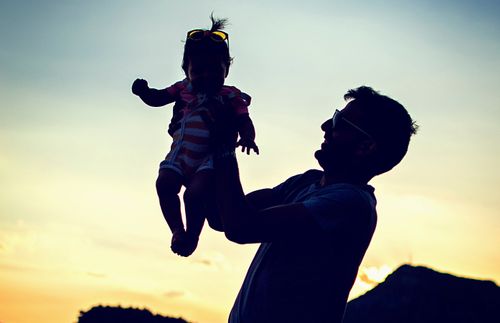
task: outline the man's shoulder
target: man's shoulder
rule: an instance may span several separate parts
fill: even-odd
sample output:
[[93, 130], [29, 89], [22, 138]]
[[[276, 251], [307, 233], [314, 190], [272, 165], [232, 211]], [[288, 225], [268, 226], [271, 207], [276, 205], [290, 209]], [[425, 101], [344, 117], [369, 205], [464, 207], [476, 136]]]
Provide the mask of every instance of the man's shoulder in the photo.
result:
[[308, 187], [315, 183], [318, 183], [322, 176], [323, 176], [323, 172], [319, 170], [311, 169], [307, 171], [290, 177], [283, 182], [277, 186], [273, 188], [274, 192], [281, 197], [282, 202], [290, 202], [295, 201], [298, 197], [302, 195], [303, 191]]
[[323, 171], [316, 169], [310, 169], [302, 173], [292, 176], [285, 181], [295, 181], [299, 182], [304, 181], [315, 181], [320, 180], [323, 175]]
[[335, 184], [331, 184], [317, 189], [313, 196], [316, 197], [321, 197], [322, 200], [331, 200], [344, 205], [350, 205], [357, 208], [363, 207], [370, 209], [374, 209], [376, 205], [376, 198], [374, 194], [374, 188], [369, 185], [360, 185], [348, 183], [337, 183]]
[[322, 171], [315, 169], [311, 169], [302, 173], [291, 176], [278, 186], [279, 187], [281, 186], [292, 187], [304, 185], [308, 185], [316, 182], [320, 180], [323, 175], [323, 171]]

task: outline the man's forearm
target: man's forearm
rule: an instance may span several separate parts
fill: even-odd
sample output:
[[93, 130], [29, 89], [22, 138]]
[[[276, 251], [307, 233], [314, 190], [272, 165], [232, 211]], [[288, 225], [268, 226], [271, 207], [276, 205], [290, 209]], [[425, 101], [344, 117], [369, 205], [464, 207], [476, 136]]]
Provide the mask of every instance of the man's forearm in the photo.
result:
[[261, 197], [255, 196], [260, 205], [253, 206], [244, 194], [239, 177], [237, 161], [233, 154], [215, 159], [216, 198], [219, 214], [222, 220], [226, 237], [231, 241], [242, 244], [249, 243], [257, 243], [275, 241], [283, 238], [287, 239], [300, 236], [304, 230], [313, 232], [318, 229], [318, 225], [302, 202], [279, 204], [280, 199], [276, 197], [272, 190], [260, 190]]
[[222, 219], [226, 236], [232, 241], [239, 242], [248, 228], [246, 224], [253, 211], [247, 201], [240, 181], [237, 161], [235, 155], [228, 152], [224, 152], [229, 155], [220, 157], [216, 157], [215, 164], [216, 198], [219, 213]]

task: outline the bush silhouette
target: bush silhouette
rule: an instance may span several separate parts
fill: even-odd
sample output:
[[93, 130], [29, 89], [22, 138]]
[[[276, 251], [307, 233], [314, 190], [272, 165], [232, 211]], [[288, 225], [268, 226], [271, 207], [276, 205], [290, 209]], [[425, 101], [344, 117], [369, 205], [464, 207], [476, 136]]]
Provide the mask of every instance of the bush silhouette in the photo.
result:
[[115, 322], [126, 323], [189, 323], [189, 322], [181, 318], [166, 317], [152, 314], [149, 310], [145, 309], [116, 307], [99, 305], [93, 307], [87, 311], [81, 311], [78, 319], [78, 323], [111, 323]]

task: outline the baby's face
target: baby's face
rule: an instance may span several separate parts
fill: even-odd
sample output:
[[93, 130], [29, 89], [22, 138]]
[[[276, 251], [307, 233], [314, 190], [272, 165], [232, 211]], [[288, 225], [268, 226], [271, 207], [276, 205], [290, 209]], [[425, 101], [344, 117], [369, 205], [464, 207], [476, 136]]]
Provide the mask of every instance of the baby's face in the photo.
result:
[[224, 63], [218, 60], [212, 60], [205, 58], [199, 58], [190, 60], [187, 71], [187, 76], [193, 86], [194, 92], [200, 92], [209, 94], [218, 93], [224, 84], [224, 81], [227, 73], [227, 69]]

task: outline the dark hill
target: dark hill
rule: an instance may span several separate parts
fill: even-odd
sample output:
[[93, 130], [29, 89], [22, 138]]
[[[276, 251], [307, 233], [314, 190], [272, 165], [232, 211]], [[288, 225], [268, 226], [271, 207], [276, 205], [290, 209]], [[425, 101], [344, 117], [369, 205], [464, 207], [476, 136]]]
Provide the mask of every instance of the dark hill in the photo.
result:
[[105, 306], [96, 306], [87, 311], [81, 311], [79, 316], [78, 323], [152, 323], [190, 323], [181, 318], [164, 317], [164, 316], [152, 314], [149, 310], [145, 309], [128, 308]]
[[448, 322], [459, 323], [473, 323], [500, 322], [500, 289], [494, 282], [477, 280], [458, 277], [448, 274], [440, 273], [424, 267], [415, 267], [408, 265], [403, 265], [394, 272], [383, 282], [367, 293], [349, 302], [346, 311], [344, 323], [442, 323]]

